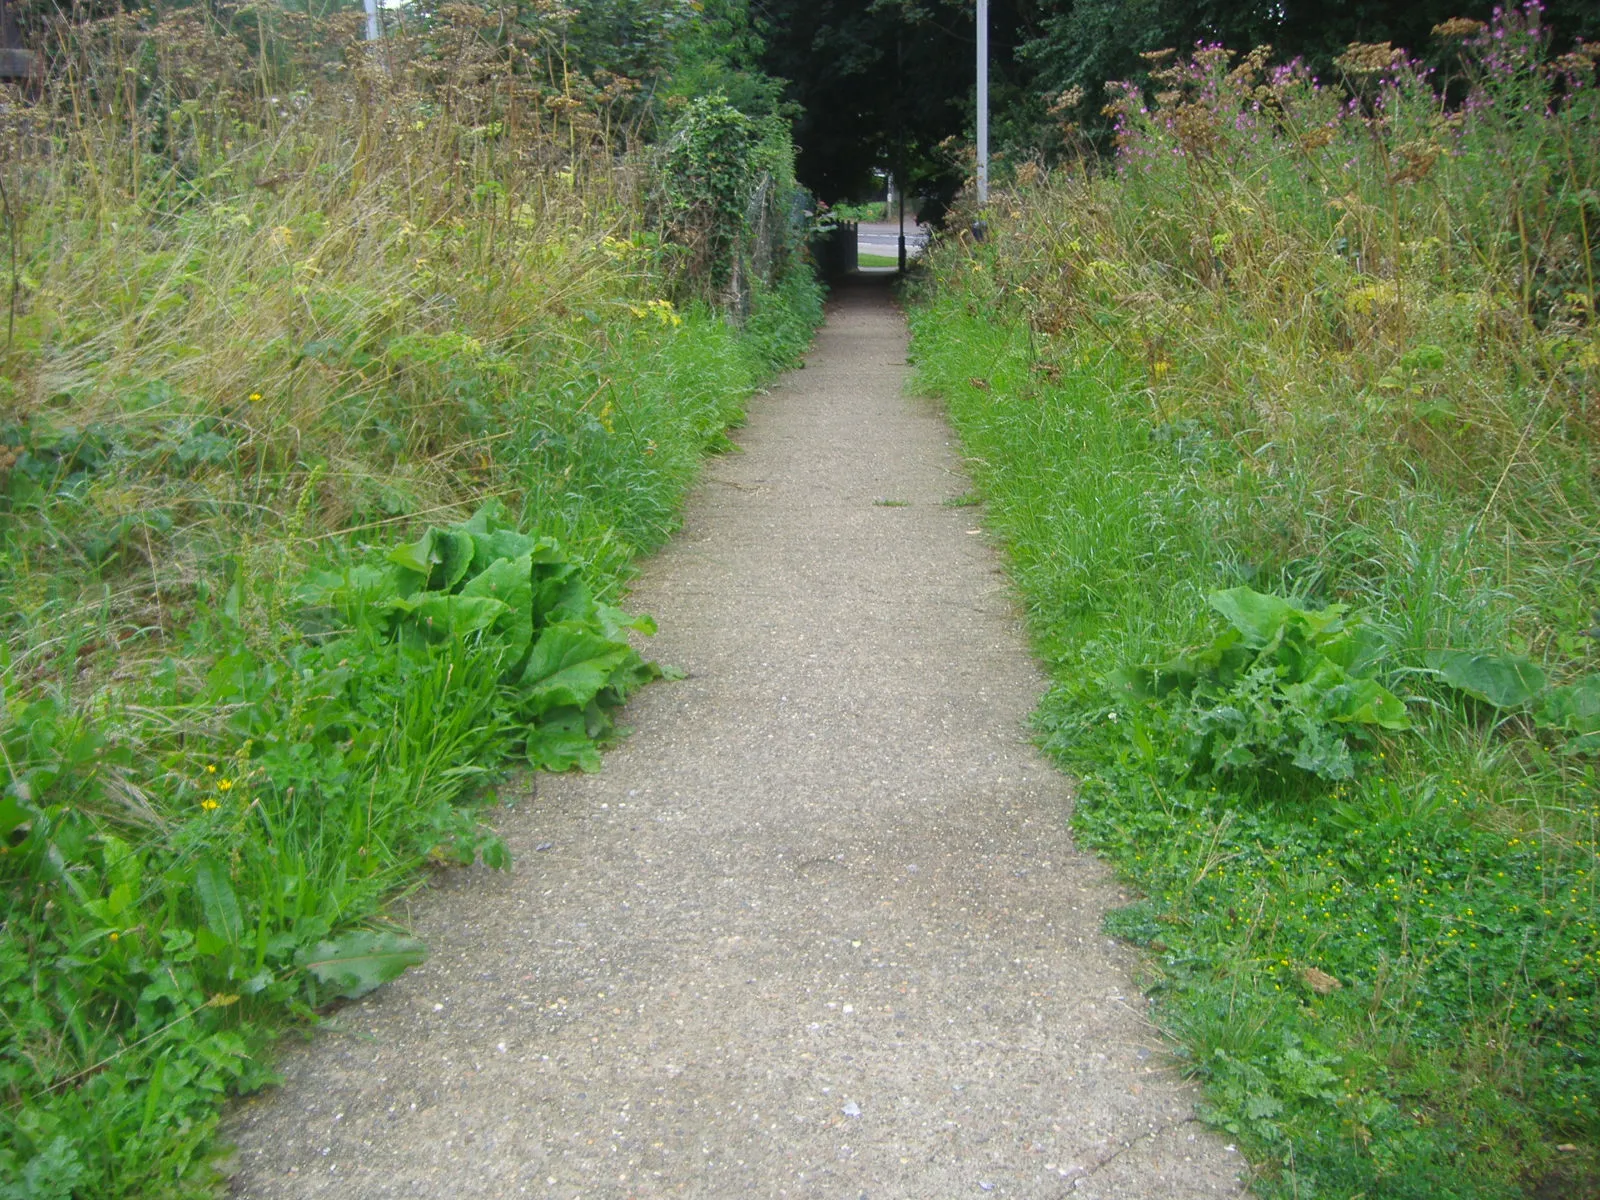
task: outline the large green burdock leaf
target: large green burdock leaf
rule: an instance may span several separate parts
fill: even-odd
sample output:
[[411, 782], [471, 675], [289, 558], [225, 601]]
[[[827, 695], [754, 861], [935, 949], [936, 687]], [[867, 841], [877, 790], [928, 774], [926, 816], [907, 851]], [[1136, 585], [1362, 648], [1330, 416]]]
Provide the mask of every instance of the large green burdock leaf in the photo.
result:
[[1543, 698], [1534, 716], [1541, 726], [1582, 734], [1600, 733], [1600, 678], [1590, 677], [1568, 686], [1550, 689]]
[[1428, 654], [1426, 661], [1451, 686], [1493, 707], [1506, 709], [1522, 707], [1545, 689], [1547, 682], [1544, 672], [1534, 663], [1523, 657], [1511, 654], [1471, 651], [1435, 651]]
[[532, 609], [536, 623], [574, 622], [587, 625], [591, 619], [593, 604], [590, 592], [577, 565], [569, 562], [539, 563], [536, 559], [533, 571], [533, 590]]
[[534, 767], [561, 774], [576, 767], [585, 772], [599, 771], [601, 763], [597, 740], [585, 713], [575, 709], [561, 709], [543, 716], [529, 730], [526, 742], [527, 757]]
[[451, 591], [471, 568], [476, 551], [476, 546], [472, 535], [460, 529], [451, 530], [430, 528], [418, 542], [400, 545], [389, 552], [388, 560], [420, 575], [426, 588], [437, 591]]
[[297, 955], [295, 962], [335, 994], [350, 999], [358, 998], [400, 975], [406, 968], [421, 963], [426, 957], [426, 946], [415, 939], [392, 933], [364, 931], [352, 931], [332, 940], [321, 942]]
[[469, 574], [478, 574], [490, 563], [498, 559], [514, 559], [528, 553], [537, 545], [546, 542], [554, 544], [552, 539], [538, 539], [506, 525], [506, 516], [503, 506], [496, 500], [490, 500], [458, 528], [472, 537], [476, 553]]
[[1404, 702], [1373, 680], [1350, 680], [1335, 687], [1327, 693], [1326, 705], [1332, 720], [1347, 724], [1369, 724], [1396, 731], [1409, 729], [1411, 725]]
[[1260, 649], [1278, 636], [1296, 609], [1284, 599], [1242, 586], [1210, 594], [1207, 598], [1208, 604], [1242, 634], [1250, 647]]
[[1292, 626], [1312, 644], [1319, 647], [1336, 639], [1345, 629], [1346, 606], [1337, 603], [1318, 610], [1302, 609], [1282, 597], [1257, 592], [1248, 587], [1242, 586], [1208, 594], [1207, 603], [1225, 618], [1242, 635], [1246, 645], [1254, 649], [1265, 649]]
[[632, 630], [652, 637], [657, 631], [657, 625], [653, 618], [646, 614], [632, 615], [617, 607], [602, 603], [595, 605], [595, 616], [606, 636], [619, 639], [623, 636], [623, 630]]
[[581, 710], [607, 685], [614, 670], [635, 654], [627, 643], [606, 638], [575, 622], [557, 622], [546, 627], [540, 634], [523, 675], [523, 684], [530, 689], [526, 696], [531, 712], [538, 714], [560, 707], [570, 706]]
[[425, 627], [430, 634], [441, 639], [453, 635], [460, 636], [489, 629], [501, 617], [509, 612], [509, 606], [503, 601], [491, 597], [429, 593], [417, 600], [411, 611], [412, 619]]
[[532, 641], [534, 628], [532, 566], [531, 554], [525, 553], [516, 558], [495, 561], [480, 573], [467, 581], [461, 592], [462, 597], [489, 597], [505, 603], [507, 610], [497, 627], [504, 633], [511, 666], [515, 664], [528, 649]]
[[[498, 560], [519, 558], [529, 554], [538, 542], [533, 536], [508, 529], [498, 529], [491, 533], [473, 532], [475, 553], [469, 576], [476, 575]], [[470, 522], [465, 528], [470, 529]]]

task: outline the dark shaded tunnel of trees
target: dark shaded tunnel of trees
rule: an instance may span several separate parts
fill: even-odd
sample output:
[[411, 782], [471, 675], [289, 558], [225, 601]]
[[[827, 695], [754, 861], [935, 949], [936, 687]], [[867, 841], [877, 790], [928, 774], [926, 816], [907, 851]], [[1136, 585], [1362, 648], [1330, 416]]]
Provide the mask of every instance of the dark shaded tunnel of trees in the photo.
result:
[[[766, 71], [788, 82], [783, 98], [794, 107], [800, 180], [826, 200], [859, 198], [871, 190], [874, 170], [896, 172], [939, 213], [970, 170], [975, 116], [975, 0], [752, 0], [750, 15], [764, 46], [759, 62]], [[1105, 81], [1141, 77], [1145, 52], [1215, 41], [1241, 53], [1268, 43], [1280, 61], [1300, 55], [1318, 72], [1331, 77], [1334, 59], [1351, 42], [1390, 42], [1426, 59], [1433, 48], [1432, 27], [1455, 16], [1487, 20], [1495, 4], [1486, 0], [994, 0], [990, 4], [991, 147], [1001, 179], [1007, 164], [1104, 149], [1110, 134], [1101, 111]], [[1600, 6], [1589, 0], [1549, 0], [1543, 16], [1556, 46], [1600, 38]], [[1077, 131], [1063, 137], [1068, 121]]]

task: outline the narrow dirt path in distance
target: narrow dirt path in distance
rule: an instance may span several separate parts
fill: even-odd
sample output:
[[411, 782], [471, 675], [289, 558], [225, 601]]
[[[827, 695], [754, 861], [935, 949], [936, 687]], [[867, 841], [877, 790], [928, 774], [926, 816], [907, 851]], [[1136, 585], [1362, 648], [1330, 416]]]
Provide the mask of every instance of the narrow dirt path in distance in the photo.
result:
[[285, 1088], [241, 1105], [230, 1121], [240, 1151], [236, 1193], [252, 1197], [651, 1197], [942, 1200], [968, 1196], [1181, 1198], [1237, 1194], [1241, 1159], [1193, 1119], [1194, 1094], [1167, 1065], [1130, 976], [1131, 959], [1099, 929], [1116, 889], [1105, 868], [1074, 849], [1067, 826], [1070, 787], [1027, 743], [1026, 718], [1042, 687], [994, 553], [977, 533], [974, 511], [944, 503], [967, 490], [947, 427], [930, 404], [904, 396], [906, 330], [884, 287], [863, 280], [838, 292], [808, 365], [754, 404], [737, 453], [710, 463], [676, 542], [647, 565], [630, 606], [660, 620], [652, 654], [692, 675], [648, 689], [626, 712], [636, 731], [595, 777], [540, 777], [500, 822], [517, 861], [510, 875], [463, 871], [418, 897], [413, 917], [433, 952], [428, 964], [340, 1013], [310, 1046], [285, 1048]]

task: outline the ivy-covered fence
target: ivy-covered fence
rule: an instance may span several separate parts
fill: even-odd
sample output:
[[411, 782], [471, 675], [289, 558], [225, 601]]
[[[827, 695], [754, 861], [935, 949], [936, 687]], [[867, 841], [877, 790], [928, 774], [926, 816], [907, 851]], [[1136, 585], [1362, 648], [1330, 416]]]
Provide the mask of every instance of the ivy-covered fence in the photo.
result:
[[656, 203], [667, 241], [678, 249], [678, 285], [685, 293], [709, 300], [740, 321], [749, 314], [753, 293], [776, 283], [795, 262], [804, 243], [809, 196], [795, 183], [793, 145], [787, 124], [776, 118], [754, 118], [738, 110], [720, 93], [690, 101], [660, 151]]

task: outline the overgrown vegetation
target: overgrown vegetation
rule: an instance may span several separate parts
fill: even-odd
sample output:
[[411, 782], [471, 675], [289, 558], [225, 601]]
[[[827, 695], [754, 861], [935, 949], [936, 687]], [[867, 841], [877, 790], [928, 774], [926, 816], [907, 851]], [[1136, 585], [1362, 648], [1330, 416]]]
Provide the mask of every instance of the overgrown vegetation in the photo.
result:
[[[1425, 45], [1430, 27], [1452, 16], [1489, 19], [1496, 0], [1410, 0], [1406, 3], [1219, 3], [1214, 0], [988, 0], [991, 171], [998, 181], [1034, 160], [1053, 164], [1081, 153], [1088, 143], [1107, 151], [1111, 143], [1105, 82], [1116, 78], [1150, 82], [1149, 51], [1213, 41], [1241, 48], [1270, 43], [1284, 60], [1298, 56], [1323, 79], [1337, 78], [1333, 61], [1353, 39], [1415, 47], [1436, 64], [1448, 61]], [[876, 171], [902, 178], [920, 216], [938, 218], [973, 169], [976, 105], [973, 55], [975, 7], [971, 0], [767, 0], [759, 8], [766, 68], [789, 83], [784, 94], [799, 106], [795, 129], [802, 181], [829, 203], [873, 194]], [[1600, 8], [1590, 0], [1546, 0], [1541, 17], [1565, 46], [1578, 38], [1600, 40]]]
[[[358, 995], [420, 958], [423, 949], [383, 923], [380, 906], [429, 864], [506, 861], [504, 848], [476, 814], [498, 774], [518, 764], [593, 767], [622, 697], [655, 674], [625, 636], [649, 627], [614, 608], [633, 559], [670, 534], [682, 494], [755, 385], [804, 349], [821, 305], [786, 222], [756, 230], [730, 205], [709, 225], [746, 280], [749, 316], [740, 329], [724, 317], [682, 226], [651, 201], [680, 182], [653, 141], [683, 119], [681, 104], [651, 109], [639, 80], [580, 68], [583, 32], [560, 6], [410, 14], [377, 46], [354, 41], [360, 19], [213, 6], [126, 14], [49, 30], [51, 76], [37, 103], [7, 101], [4, 209], [8, 307], [0, 387], [0, 1197], [208, 1194], [219, 1101], [265, 1082], [270, 1033], [337, 996]], [[783, 145], [745, 137], [718, 168], [792, 205]], [[737, 124], [723, 101], [688, 110]], [[696, 79], [739, 78], [700, 60]]]
[[1107, 169], [1025, 173], [992, 207], [992, 240], [934, 251], [913, 325], [921, 380], [948, 400], [1057, 681], [1037, 718], [1046, 746], [1082, 779], [1075, 828], [1144, 892], [1111, 926], [1150, 949], [1148, 982], [1208, 1097], [1209, 1117], [1249, 1150], [1266, 1197], [1593, 1196], [1600, 1129], [1600, 918], [1596, 906], [1596, 746], [1600, 693], [1594, 622], [1600, 510], [1600, 341], [1594, 317], [1600, 154], [1594, 49], [1556, 55], [1531, 8], [1437, 29], [1447, 71], [1434, 74], [1388, 46], [1350, 47], [1337, 86], [1259, 52], [1241, 58], [1216, 47], [1157, 57], [1158, 91], [1117, 90], [1118, 157]]

